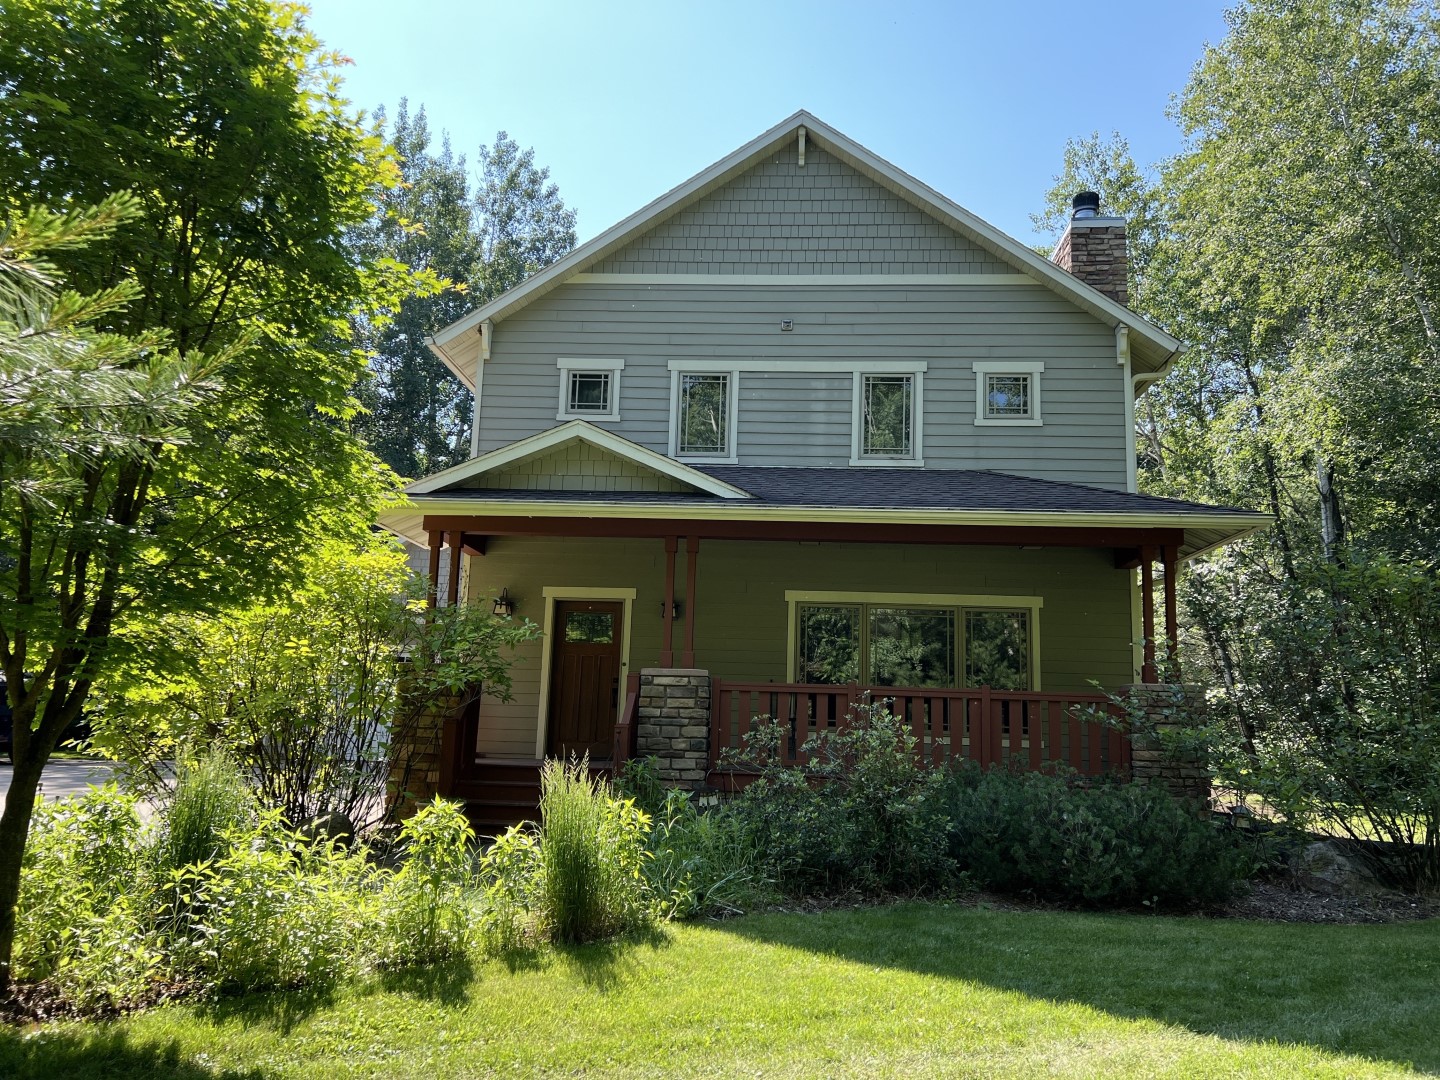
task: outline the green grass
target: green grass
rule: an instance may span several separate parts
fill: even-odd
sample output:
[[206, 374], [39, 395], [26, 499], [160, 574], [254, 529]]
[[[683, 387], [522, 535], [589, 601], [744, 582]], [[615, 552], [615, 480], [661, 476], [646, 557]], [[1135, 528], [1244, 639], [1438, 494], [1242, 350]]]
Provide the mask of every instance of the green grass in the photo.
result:
[[521, 965], [459, 963], [382, 977], [326, 995], [259, 995], [204, 1008], [170, 1007], [112, 1024], [60, 1025], [0, 1036], [0, 1076], [351, 1077], [441, 1078], [482, 1075], [1045, 1076], [1385, 1076], [1440, 1071], [1440, 923], [1381, 926], [1297, 926], [1150, 917], [1022, 913], [920, 904], [813, 916], [768, 915], [703, 926], [677, 926], [646, 940], [546, 952]]

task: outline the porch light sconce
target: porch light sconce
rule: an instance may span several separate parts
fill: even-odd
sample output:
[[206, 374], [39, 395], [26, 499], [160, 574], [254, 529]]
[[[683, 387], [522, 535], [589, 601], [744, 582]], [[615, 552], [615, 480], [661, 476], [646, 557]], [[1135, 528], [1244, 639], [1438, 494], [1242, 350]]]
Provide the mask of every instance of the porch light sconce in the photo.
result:
[[[676, 619], [680, 618], [683, 612], [683, 605], [681, 601], [675, 600], [671, 606], [671, 612], [672, 618]], [[660, 615], [663, 620], [665, 613], [665, 602], [661, 601], [659, 607]]]
[[508, 617], [513, 616], [515, 609], [515, 603], [508, 595], [508, 588], [502, 588], [501, 594], [494, 600], [492, 610], [493, 615], [499, 617]]

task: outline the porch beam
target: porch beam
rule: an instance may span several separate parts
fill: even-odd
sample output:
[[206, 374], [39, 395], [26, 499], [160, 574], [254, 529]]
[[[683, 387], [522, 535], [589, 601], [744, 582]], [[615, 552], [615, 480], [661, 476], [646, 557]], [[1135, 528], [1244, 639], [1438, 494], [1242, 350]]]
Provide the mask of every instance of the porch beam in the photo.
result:
[[1178, 662], [1179, 658], [1178, 635], [1177, 575], [1178, 569], [1178, 549], [1172, 546], [1167, 546], [1162, 549], [1162, 563], [1164, 578], [1164, 597], [1169, 676], [1178, 680]]
[[1142, 683], [1153, 683], [1157, 681], [1155, 646], [1155, 619], [1152, 565], [1155, 553], [1155, 549], [1147, 545], [1141, 547], [1141, 590], [1142, 612], [1143, 656], [1141, 679]]
[[686, 546], [686, 597], [684, 610], [685, 624], [685, 643], [683, 652], [682, 667], [695, 668], [695, 655], [694, 642], [696, 619], [695, 611], [698, 553], [701, 539], [696, 536], [688, 536]]
[[673, 639], [673, 614], [675, 598], [675, 564], [678, 545], [678, 536], [671, 535], [665, 537], [665, 548], [666, 558], [664, 596], [662, 615], [662, 634], [661, 667], [672, 667], [674, 662]]
[[428, 531], [429, 550], [427, 601], [428, 606], [432, 608], [436, 606], [438, 601], [440, 553], [444, 540], [443, 533], [437, 530]]
[[718, 540], [807, 541], [1074, 547], [1133, 549], [1142, 544], [1158, 549], [1168, 545], [1179, 547], [1184, 541], [1183, 528], [1064, 527], [879, 524], [868, 523], [617, 519], [572, 517], [502, 517], [426, 515], [421, 523], [426, 530], [458, 530], [495, 536], [538, 536], [660, 538], [682, 535]]
[[447, 600], [447, 606], [455, 606], [458, 602], [459, 584], [463, 543], [463, 533], [458, 530], [448, 532], [448, 541], [451, 551], [451, 558], [449, 569], [446, 594]]
[[463, 537], [463, 553], [470, 556], [483, 557], [486, 553], [488, 536], [466, 533]]

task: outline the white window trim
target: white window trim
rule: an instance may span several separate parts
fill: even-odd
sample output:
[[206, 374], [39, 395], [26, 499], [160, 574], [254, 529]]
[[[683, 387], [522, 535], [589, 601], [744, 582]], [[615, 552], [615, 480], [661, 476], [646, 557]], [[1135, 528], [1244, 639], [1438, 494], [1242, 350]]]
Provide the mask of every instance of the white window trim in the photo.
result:
[[[801, 604], [884, 605], [964, 609], [1025, 609], [1029, 616], [1029, 631], [1031, 692], [1041, 692], [1041, 644], [1040, 613], [1044, 603], [1043, 597], [1030, 595], [941, 594], [786, 590], [784, 596], [788, 610], [787, 645], [787, 683], [795, 683], [798, 651], [798, 609]], [[963, 628], [957, 631], [957, 662], [963, 667]]]
[[[668, 445], [669, 456], [677, 461], [707, 464], [738, 464], [738, 453], [736, 441], [738, 426], [739, 368], [725, 363], [718, 364], [701, 361], [674, 361], [669, 364], [671, 375]], [[728, 377], [727, 428], [726, 435], [728, 454], [678, 453], [681, 374], [696, 375], [723, 375]]]
[[[852, 431], [850, 465], [856, 467], [923, 467], [923, 419], [924, 409], [923, 384], [926, 365], [920, 364], [902, 368], [891, 366], [858, 367], [854, 370], [852, 386]], [[907, 456], [863, 454], [864, 428], [864, 381], [866, 376], [893, 376], [897, 375], [912, 377], [912, 453]]]
[[[1041, 406], [1041, 376], [1044, 370], [1044, 363], [1033, 361], [980, 361], [972, 365], [976, 378], [976, 426], [1043, 426]], [[1030, 377], [1030, 415], [1024, 418], [987, 416], [985, 411], [987, 402], [986, 379], [990, 375], [1026, 375]]]
[[[613, 422], [621, 419], [619, 409], [621, 374], [625, 366], [624, 359], [608, 358], [559, 358], [556, 365], [559, 370], [559, 401], [556, 420], [581, 419], [591, 421]], [[569, 406], [570, 376], [577, 373], [605, 373], [610, 375], [608, 410], [603, 412], [591, 411], [570, 411]]]

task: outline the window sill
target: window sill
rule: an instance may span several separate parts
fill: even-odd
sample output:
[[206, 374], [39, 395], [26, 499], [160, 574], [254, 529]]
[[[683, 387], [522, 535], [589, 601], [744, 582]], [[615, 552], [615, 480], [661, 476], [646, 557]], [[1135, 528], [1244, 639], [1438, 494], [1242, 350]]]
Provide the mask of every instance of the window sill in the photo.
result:
[[977, 417], [974, 422], [978, 426], [1043, 427], [1043, 420], [1036, 418], [1023, 419], [1019, 418], [983, 418]]
[[867, 457], [851, 457], [849, 464], [854, 467], [921, 468], [925, 467], [923, 458], [889, 458], [874, 456]]
[[558, 421], [583, 420], [593, 422], [620, 422], [621, 416], [617, 413], [592, 413], [559, 411], [556, 416]]
[[738, 457], [733, 455], [724, 457], [716, 456], [699, 456], [687, 454], [683, 455], [677, 453], [673, 459], [679, 462], [694, 465], [733, 465], [738, 464]]

